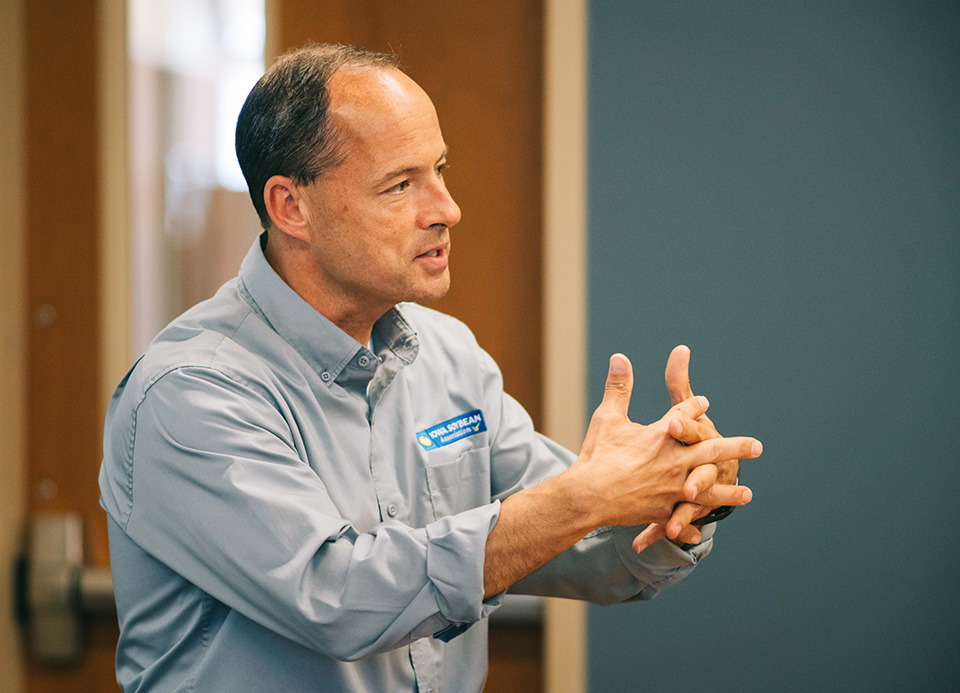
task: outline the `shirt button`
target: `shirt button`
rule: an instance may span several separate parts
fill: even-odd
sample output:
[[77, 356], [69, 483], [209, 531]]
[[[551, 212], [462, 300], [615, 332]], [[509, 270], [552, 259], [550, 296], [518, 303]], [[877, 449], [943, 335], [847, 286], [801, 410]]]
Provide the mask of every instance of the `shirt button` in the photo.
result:
[[332, 377], [330, 373], [327, 371], [323, 371], [320, 375], [322, 381], [326, 383], [330, 381]]
[[396, 504], [390, 503], [387, 508], [387, 514], [391, 517], [395, 517], [398, 512], [398, 508]]
[[363, 368], [367, 367], [370, 363], [370, 358], [365, 355], [361, 355], [358, 360], [359, 366]]

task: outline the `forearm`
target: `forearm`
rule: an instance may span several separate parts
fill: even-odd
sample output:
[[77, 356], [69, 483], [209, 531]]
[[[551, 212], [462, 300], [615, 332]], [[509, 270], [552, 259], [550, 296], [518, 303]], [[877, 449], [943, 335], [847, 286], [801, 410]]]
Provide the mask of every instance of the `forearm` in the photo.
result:
[[659, 542], [638, 556], [632, 549], [631, 542], [639, 527], [619, 527], [607, 526], [592, 532], [572, 547], [510, 587], [510, 594], [525, 594], [583, 600], [598, 604], [610, 604], [651, 598], [664, 589], [684, 579], [712, 549], [713, 528], [706, 528], [704, 541], [700, 544], [684, 550], [669, 542]]
[[483, 573], [484, 595], [487, 599], [502, 591], [569, 548], [598, 526], [596, 515], [578, 480], [581, 470], [572, 468], [543, 483], [516, 493], [502, 502], [498, 521], [487, 538]]

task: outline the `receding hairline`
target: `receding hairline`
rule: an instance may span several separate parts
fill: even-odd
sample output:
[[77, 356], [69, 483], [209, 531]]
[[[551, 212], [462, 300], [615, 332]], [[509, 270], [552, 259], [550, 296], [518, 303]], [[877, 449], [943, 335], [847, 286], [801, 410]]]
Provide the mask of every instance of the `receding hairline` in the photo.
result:
[[[329, 99], [328, 114], [331, 140], [342, 146], [348, 133], [355, 134], [359, 132], [352, 116], [367, 111], [378, 111], [397, 108], [397, 101], [403, 102], [402, 108], [418, 103], [428, 105], [433, 117], [439, 126], [438, 114], [432, 100], [423, 88], [403, 70], [389, 66], [365, 66], [356, 67], [345, 65], [332, 74], [327, 83]], [[383, 75], [388, 79], [377, 79], [376, 75]]]
[[[404, 71], [398, 67], [389, 65], [357, 65], [346, 64], [338, 67], [330, 76], [327, 82], [327, 88], [330, 100], [328, 112], [334, 114], [339, 108], [376, 102], [385, 98], [390, 94], [401, 95], [405, 98], [412, 94], [425, 99], [432, 105], [432, 101], [424, 89]], [[373, 76], [380, 88], [370, 88], [369, 80], [362, 78]], [[390, 87], [394, 83], [398, 87]], [[388, 78], [383, 80], [380, 76]]]
[[331, 70], [328, 77], [343, 68], [350, 67], [393, 68], [402, 71], [399, 55], [367, 49], [360, 46], [331, 43], [312, 43], [291, 50], [281, 55], [268, 67], [267, 72], [282, 70], [291, 64], [318, 63]]

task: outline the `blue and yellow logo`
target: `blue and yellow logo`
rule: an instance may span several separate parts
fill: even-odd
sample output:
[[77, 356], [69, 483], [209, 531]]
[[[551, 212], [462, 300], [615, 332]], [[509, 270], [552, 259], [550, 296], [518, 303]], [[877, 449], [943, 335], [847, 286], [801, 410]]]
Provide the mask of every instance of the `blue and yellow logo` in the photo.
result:
[[417, 441], [424, 449], [429, 450], [435, 449], [487, 430], [481, 410], [477, 409], [447, 420], [427, 429], [420, 431], [416, 434]]

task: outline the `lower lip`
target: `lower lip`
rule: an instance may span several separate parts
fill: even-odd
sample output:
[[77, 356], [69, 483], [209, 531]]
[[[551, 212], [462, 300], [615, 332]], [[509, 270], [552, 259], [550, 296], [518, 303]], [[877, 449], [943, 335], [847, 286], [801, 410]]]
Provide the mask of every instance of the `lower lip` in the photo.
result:
[[426, 254], [415, 257], [417, 262], [431, 272], [440, 272], [446, 268], [448, 264], [448, 254], [446, 249], [441, 249], [435, 256]]

